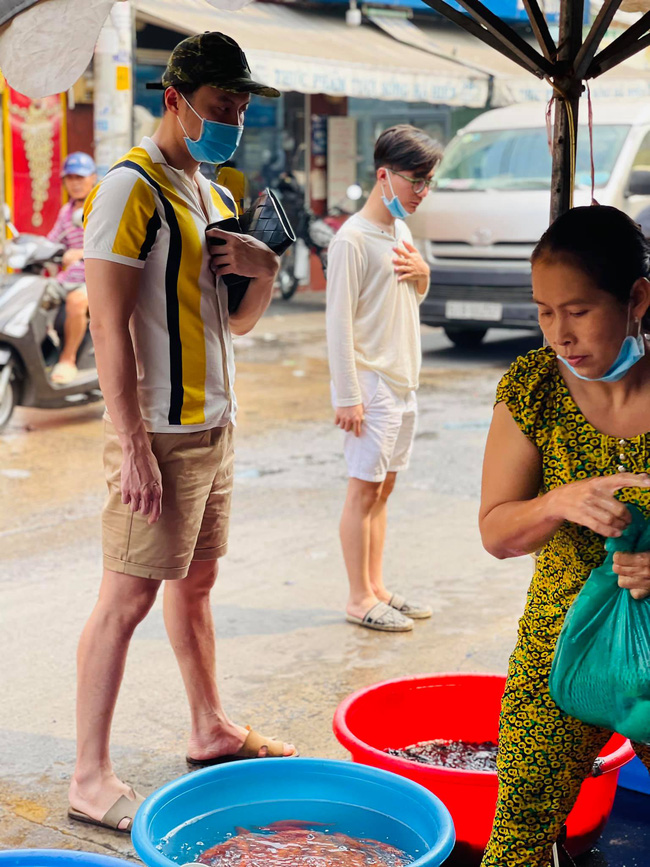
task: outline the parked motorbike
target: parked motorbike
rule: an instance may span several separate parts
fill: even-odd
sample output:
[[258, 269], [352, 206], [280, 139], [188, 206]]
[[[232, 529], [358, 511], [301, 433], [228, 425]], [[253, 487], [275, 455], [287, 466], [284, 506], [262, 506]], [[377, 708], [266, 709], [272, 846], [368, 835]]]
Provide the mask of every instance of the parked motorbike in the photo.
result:
[[[283, 255], [276, 283], [282, 298], [288, 301], [295, 293], [299, 285], [309, 282], [310, 258], [312, 253], [317, 255], [326, 273], [328, 248], [336, 232], [351, 213], [340, 205], [335, 206], [323, 217], [316, 216], [305, 204], [303, 190], [291, 173], [287, 173], [279, 182], [277, 189], [297, 238], [296, 243]], [[363, 191], [357, 184], [348, 188], [346, 195], [348, 200], [355, 201], [361, 197]]]
[[58, 359], [63, 342], [65, 310], [50, 270], [60, 263], [64, 252], [63, 247], [37, 235], [19, 234], [8, 220], [7, 224], [13, 237], [6, 242], [6, 262], [13, 273], [0, 275], [0, 431], [6, 426], [16, 406], [47, 408], [59, 408], [101, 400], [92, 342], [88, 329], [77, 356], [79, 375], [72, 383], [61, 385], [50, 382], [49, 372]]

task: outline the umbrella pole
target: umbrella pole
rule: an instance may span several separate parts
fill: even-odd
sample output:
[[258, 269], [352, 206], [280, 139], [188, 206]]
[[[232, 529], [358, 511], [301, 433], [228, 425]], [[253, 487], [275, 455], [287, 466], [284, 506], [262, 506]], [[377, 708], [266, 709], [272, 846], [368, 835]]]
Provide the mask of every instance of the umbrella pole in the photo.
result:
[[556, 96], [554, 134], [552, 149], [551, 197], [550, 216], [551, 223], [573, 206], [572, 193], [575, 176], [575, 161], [577, 146], [579, 101], [583, 88], [582, 80], [574, 74], [574, 63], [582, 42], [582, 26], [584, 10], [584, 0], [562, 0], [560, 11], [557, 68], [560, 73], [552, 79]]

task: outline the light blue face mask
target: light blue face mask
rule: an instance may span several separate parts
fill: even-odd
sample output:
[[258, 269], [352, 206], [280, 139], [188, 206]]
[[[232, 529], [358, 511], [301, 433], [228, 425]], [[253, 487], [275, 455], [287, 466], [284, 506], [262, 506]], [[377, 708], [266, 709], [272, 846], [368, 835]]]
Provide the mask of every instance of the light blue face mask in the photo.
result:
[[198, 162], [205, 162], [215, 164], [219, 164], [231, 159], [237, 148], [243, 132], [243, 125], [235, 125], [206, 120], [199, 115], [182, 93], [181, 95], [185, 102], [201, 121], [202, 126], [199, 138], [194, 140], [189, 137], [179, 117], [177, 117], [185, 135], [184, 140], [191, 157]]
[[645, 354], [645, 341], [641, 329], [641, 325], [639, 321], [637, 337], [629, 335], [624, 339], [617, 357], [606, 373], [600, 377], [590, 378], [580, 374], [561, 356], [557, 356], [571, 372], [575, 376], [584, 381], [597, 382], [618, 382]]
[[392, 217], [399, 219], [404, 219], [409, 216], [409, 212], [406, 210], [397, 196], [394, 192], [390, 176], [391, 172], [387, 168], [387, 179], [392, 196], [390, 200], [384, 195], [382, 195], [382, 201]]

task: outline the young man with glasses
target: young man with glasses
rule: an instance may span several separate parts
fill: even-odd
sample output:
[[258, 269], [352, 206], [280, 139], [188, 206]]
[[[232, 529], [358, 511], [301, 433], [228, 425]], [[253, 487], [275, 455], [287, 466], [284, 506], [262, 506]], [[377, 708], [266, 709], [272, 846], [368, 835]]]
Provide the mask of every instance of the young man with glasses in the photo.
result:
[[430, 617], [431, 608], [385, 588], [382, 565], [387, 518], [387, 500], [395, 485], [397, 473], [408, 467], [417, 417], [416, 393], [421, 363], [419, 308], [429, 289], [429, 268], [414, 246], [404, 218], [414, 213], [429, 192], [435, 167], [441, 158], [441, 147], [424, 132], [407, 124], [387, 129], [376, 141], [374, 157], [376, 182], [364, 207], [344, 224], [333, 241], [328, 254], [327, 309], [327, 332], [335, 422], [345, 433], [344, 449], [349, 475], [348, 489], [339, 530], [350, 587], [345, 619], [360, 626], [383, 631], [410, 631], [414, 620]]

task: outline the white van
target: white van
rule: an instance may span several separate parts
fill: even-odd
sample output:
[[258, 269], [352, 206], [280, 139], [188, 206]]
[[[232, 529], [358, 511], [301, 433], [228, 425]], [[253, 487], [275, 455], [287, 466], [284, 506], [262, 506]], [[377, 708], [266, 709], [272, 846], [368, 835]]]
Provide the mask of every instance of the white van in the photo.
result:
[[[443, 327], [448, 337], [460, 347], [478, 346], [489, 327], [516, 329], [537, 329], [537, 311], [531, 300], [529, 256], [549, 222], [551, 164], [543, 103], [536, 102], [487, 111], [472, 121], [451, 140], [436, 174], [436, 187], [407, 222], [431, 267], [431, 290], [420, 311], [423, 323]], [[594, 103], [595, 198], [599, 203], [616, 206], [635, 218], [650, 205], [650, 102], [602, 101]], [[587, 205], [590, 201], [590, 161], [587, 106], [585, 98], [581, 104], [574, 205]]]

